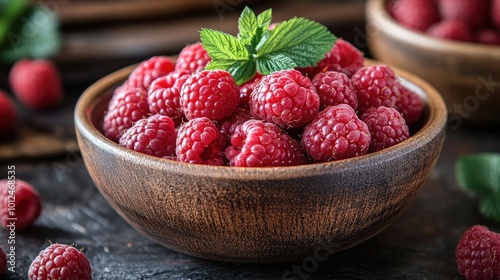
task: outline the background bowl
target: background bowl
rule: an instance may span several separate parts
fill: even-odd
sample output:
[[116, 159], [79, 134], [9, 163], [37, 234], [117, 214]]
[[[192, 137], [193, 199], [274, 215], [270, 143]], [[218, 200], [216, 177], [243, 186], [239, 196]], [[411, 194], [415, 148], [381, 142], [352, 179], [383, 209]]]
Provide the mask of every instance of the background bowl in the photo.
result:
[[157, 242], [171, 249], [194, 256], [215, 260], [234, 262], [280, 262], [297, 260], [310, 256], [340, 251], [355, 245], [375, 235], [393, 222], [418, 193], [434, 167], [443, 145], [446, 120], [446, 108], [439, 94], [424, 81], [406, 72], [396, 71], [406, 86], [410, 87], [421, 96], [425, 104], [424, 116], [415, 128], [415, 134], [404, 142], [379, 152], [336, 162], [277, 168], [242, 168], [207, 166], [182, 163], [156, 158], [124, 148], [104, 137], [100, 130], [100, 125], [113, 89], [125, 80], [133, 68], [129, 67], [102, 78], [83, 93], [76, 106], [75, 121], [78, 141], [85, 164], [96, 186], [114, 209], [136, 229]]
[[408, 29], [395, 21], [386, 10], [388, 0], [368, 0], [366, 7], [366, 29], [370, 52], [374, 58], [380, 61], [418, 75], [436, 88], [443, 97], [449, 109], [450, 117], [449, 123], [451, 127], [457, 127], [465, 121], [472, 123], [500, 123], [500, 115], [498, 111], [500, 107], [500, 46], [486, 45], [438, 39], [428, 36], [424, 33]]

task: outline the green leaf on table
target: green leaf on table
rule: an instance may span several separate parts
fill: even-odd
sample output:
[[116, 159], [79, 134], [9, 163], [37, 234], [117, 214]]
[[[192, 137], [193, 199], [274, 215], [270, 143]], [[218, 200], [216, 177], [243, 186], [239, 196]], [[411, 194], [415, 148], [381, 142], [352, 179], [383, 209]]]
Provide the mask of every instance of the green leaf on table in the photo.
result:
[[5, 38], [0, 46], [0, 60], [7, 63], [11, 63], [23, 57], [40, 58], [47, 57], [53, 54], [59, 50], [61, 43], [61, 39], [59, 33], [59, 22], [56, 14], [46, 8], [39, 6], [32, 7], [23, 15], [19, 18], [17, 18], [9, 30], [5, 35]]
[[204, 28], [200, 30], [201, 41], [212, 61], [206, 68], [226, 70], [234, 75], [236, 82], [240, 85], [252, 78], [258, 70], [263, 74], [300, 67], [315, 66], [334, 45], [336, 38], [326, 27], [316, 22], [302, 18], [296, 18], [280, 23], [274, 30], [268, 30], [272, 20], [272, 9], [267, 10], [256, 16], [250, 8], [245, 7], [238, 21], [239, 33], [236, 37], [219, 31]]
[[29, 2], [26, 0], [10, 1], [4, 0], [0, 0], [0, 46], [5, 39], [5, 38], [15, 21], [19, 18], [28, 10], [29, 6]]
[[456, 177], [460, 187], [464, 189], [475, 193], [481, 196], [480, 209], [481, 213], [487, 217], [500, 223], [500, 154], [485, 153], [479, 154], [462, 156], [457, 162], [455, 167], [456, 171]]

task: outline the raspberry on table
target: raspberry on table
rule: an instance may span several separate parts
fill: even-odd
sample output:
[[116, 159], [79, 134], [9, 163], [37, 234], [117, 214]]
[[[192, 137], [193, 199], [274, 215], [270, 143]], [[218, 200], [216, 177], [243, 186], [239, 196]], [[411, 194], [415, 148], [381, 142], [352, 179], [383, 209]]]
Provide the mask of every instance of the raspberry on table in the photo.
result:
[[298, 165], [307, 163], [304, 153], [301, 148], [299, 143], [275, 124], [253, 119], [245, 122], [241, 125], [237, 127], [231, 139], [231, 145], [226, 148], [226, 156], [230, 161], [230, 165], [236, 167], [265, 167]]
[[395, 145], [409, 138], [410, 134], [408, 126], [404, 118], [396, 109], [383, 106], [375, 108], [369, 108], [361, 115], [360, 119], [367, 125], [371, 135], [371, 140], [368, 152], [375, 152]]
[[427, 30], [431, 25], [439, 21], [440, 17], [438, 8], [437, 3], [433, 0], [398, 0], [388, 5], [388, 9], [392, 16], [401, 24], [407, 27], [418, 30], [423, 31]]
[[104, 117], [103, 126], [103, 130], [106, 137], [113, 141], [118, 142], [119, 139], [124, 131], [132, 126], [134, 122], [146, 117], [150, 114], [147, 99], [147, 92], [139, 88], [135, 88], [125, 84], [115, 89], [112, 97], [108, 104], [107, 112]]
[[344, 73], [333, 71], [328, 71], [326, 72], [319, 73], [313, 78], [312, 82], [315, 87], [320, 99], [320, 111], [329, 106], [344, 104], [351, 106], [355, 111], [358, 106], [358, 102], [355, 89], [349, 77]]
[[180, 89], [190, 75], [186, 72], [172, 72], [164, 76], [157, 78], [150, 86], [148, 90], [147, 98], [150, 114], [159, 114], [171, 117], [177, 127], [181, 122], [184, 115], [180, 105]]
[[154, 56], [141, 62], [132, 72], [129, 76], [126, 82], [127, 85], [147, 91], [149, 87], [155, 79], [166, 75], [174, 70], [175, 65], [171, 58], [164, 56]]
[[194, 44], [188, 45], [181, 50], [178, 56], [177, 61], [175, 67], [175, 71], [178, 72], [184, 71], [190, 73], [200, 72], [205, 69], [206, 65], [211, 62], [211, 58], [208, 54], [206, 50], [200, 42]]
[[427, 32], [430, 36], [441, 39], [455, 40], [468, 42], [472, 42], [474, 39], [473, 33], [470, 27], [461, 21], [455, 20], [443, 20], [431, 26], [427, 29]]
[[249, 103], [252, 115], [263, 120], [274, 123], [283, 128], [293, 128], [303, 126], [312, 120], [318, 112], [320, 103], [318, 95], [315, 88], [310, 79], [304, 76], [297, 70], [292, 69], [275, 72], [261, 78], [255, 87], [251, 95]]
[[312, 160], [316, 162], [324, 162], [345, 159], [366, 154], [368, 151], [371, 139], [370, 132], [366, 124], [359, 119], [352, 107], [345, 104], [333, 106], [328, 107], [319, 113], [313, 121], [305, 126], [301, 140], [301, 144], [303, 148]]
[[142, 119], [134, 123], [134, 125], [125, 131], [119, 140], [119, 144], [130, 149], [146, 154], [158, 157], [175, 156], [175, 147], [177, 134], [174, 123], [170, 117], [156, 114], [145, 119]]
[[8, 94], [1, 90], [0, 91], [0, 138], [10, 136], [9, 134], [13, 132], [15, 128], [18, 117], [18, 112], [13, 100], [7, 95]]
[[411, 125], [417, 122], [420, 118], [423, 112], [424, 105], [418, 94], [409, 89], [405, 87], [402, 87], [401, 95], [397, 102], [396, 101], [395, 107], [401, 114], [405, 120], [407, 125]]
[[188, 120], [201, 117], [206, 117], [211, 120], [218, 121], [222, 120], [230, 116], [239, 105], [239, 88], [231, 74], [223, 70], [203, 70], [203, 71], [192, 74], [184, 83], [181, 89], [180, 96], [180, 105], [185, 115]]
[[63, 244], [53, 244], [40, 252], [30, 265], [28, 273], [28, 278], [31, 280], [54, 280], [59, 279], [90, 280], [92, 279], [90, 262], [84, 254], [79, 250], [72, 246]]
[[441, 16], [443, 20], [454, 20], [462, 22], [468, 26], [473, 29], [477, 29], [482, 28], [488, 25], [489, 19], [487, 15], [490, 8], [490, 0], [439, 0], [439, 8]]
[[[8, 218], [16, 218], [15, 225], [15, 230], [22, 230], [32, 225], [37, 220], [41, 213], [42, 209], [42, 205], [40, 197], [37, 191], [27, 182], [19, 179], [11, 180], [4, 179], [0, 181], [0, 220], [1, 226], [8, 229], [11, 220]], [[13, 195], [15, 195], [15, 211], [9, 211], [9, 199]]]
[[218, 125], [216, 126], [220, 128], [220, 132], [229, 142], [231, 137], [234, 133], [237, 127], [238, 126], [242, 124], [248, 120], [253, 119], [253, 117], [249, 110], [241, 108], [237, 108], [234, 113], [230, 117], [225, 119], [217, 124]]
[[351, 80], [356, 91], [358, 102], [358, 109], [361, 114], [367, 109], [371, 107], [380, 107], [378, 106], [394, 107], [401, 94], [402, 86], [396, 75], [390, 67], [386, 65], [373, 65], [369, 66], [366, 66], [357, 71], [351, 78]]
[[14, 64], [9, 75], [9, 80], [10, 86], [19, 101], [28, 108], [35, 110], [44, 110], [51, 109], [60, 104], [63, 98], [63, 87], [59, 71], [56, 66], [52, 61], [43, 59], [33, 60], [25, 59], [21, 59]]
[[490, 231], [487, 227], [480, 225], [475, 225], [468, 229], [462, 236], [456, 248], [455, 254], [459, 272], [463, 276], [468, 280], [473, 280], [500, 279], [500, 234]]
[[316, 66], [301, 68], [297, 69], [305, 76], [313, 79], [316, 74], [327, 71], [334, 71], [341, 72], [350, 77], [359, 69], [363, 67], [364, 63], [364, 58], [362, 53], [352, 44], [340, 38], [338, 38], [332, 48]]
[[226, 140], [214, 123], [209, 119], [205, 117], [190, 119], [188, 122], [182, 125], [179, 129], [176, 141], [176, 152], [177, 160], [181, 162], [210, 165], [224, 165], [225, 161], [224, 148], [225, 150]]
[[7, 265], [7, 261], [6, 256], [2, 249], [0, 247], [0, 274], [1, 274], [6, 271]]

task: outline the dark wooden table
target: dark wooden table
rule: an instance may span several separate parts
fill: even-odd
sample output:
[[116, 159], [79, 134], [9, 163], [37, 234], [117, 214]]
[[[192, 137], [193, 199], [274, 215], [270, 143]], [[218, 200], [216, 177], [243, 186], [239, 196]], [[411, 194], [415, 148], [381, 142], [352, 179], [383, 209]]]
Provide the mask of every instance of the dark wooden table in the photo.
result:
[[[82, 248], [92, 263], [93, 279], [270, 279], [460, 279], [455, 263], [454, 250], [460, 235], [469, 227], [475, 224], [484, 224], [500, 232], [500, 227], [484, 219], [478, 212], [478, 199], [460, 189], [455, 181], [454, 164], [460, 155], [479, 152], [500, 152], [500, 132], [497, 127], [463, 126], [456, 129], [448, 129], [443, 151], [435, 169], [422, 191], [399, 219], [391, 226], [370, 240], [346, 251], [329, 256], [327, 260], [319, 262], [317, 266], [295, 273], [293, 269], [302, 266], [302, 262], [279, 264], [237, 264], [214, 262], [183, 255], [160, 246], [146, 238], [126, 223], [107, 203], [93, 184], [78, 152], [70, 150], [49, 156], [33, 158], [25, 157], [0, 159], [0, 178], [7, 177], [7, 166], [15, 165], [17, 178], [31, 182], [40, 192], [44, 206], [43, 212], [36, 224], [27, 230], [16, 232], [16, 272], [2, 275], [0, 279], [26, 279], [29, 265], [40, 250], [52, 243], [76, 244]], [[65, 106], [53, 113], [25, 114], [22, 123], [31, 126], [35, 123], [38, 128], [63, 127], [70, 132], [72, 125], [72, 110], [78, 94], [68, 96]], [[8, 232], [0, 229], [0, 246], [6, 250]], [[15, 145], [9, 142], [2, 145]]]

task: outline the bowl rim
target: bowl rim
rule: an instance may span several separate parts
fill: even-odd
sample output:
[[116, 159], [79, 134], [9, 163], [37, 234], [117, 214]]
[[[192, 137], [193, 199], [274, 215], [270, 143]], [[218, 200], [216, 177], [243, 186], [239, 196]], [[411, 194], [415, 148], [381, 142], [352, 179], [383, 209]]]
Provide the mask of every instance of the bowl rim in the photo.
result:
[[[461, 55], [469, 55], [476, 56], [480, 55], [497, 57], [500, 56], [500, 46], [490, 45], [454, 40], [446, 40], [432, 37], [421, 31], [411, 29], [400, 24], [391, 16], [386, 8], [386, 5], [389, 0], [368, 0], [365, 9], [367, 16], [367, 20], [366, 25], [368, 30], [372, 24], [378, 27], [376, 29], [379, 33], [381, 29], [385, 33], [390, 33], [392, 37], [407, 44], [417, 46], [421, 48], [430, 50], [456, 54]], [[368, 36], [375, 36], [372, 34]]]
[[[180, 175], [201, 176], [223, 179], [233, 179], [237, 177], [243, 180], [275, 180], [304, 178], [334, 172], [341, 172], [355, 168], [363, 169], [375, 164], [380, 164], [385, 161], [392, 160], [400, 156], [422, 147], [437, 137], [445, 130], [447, 118], [447, 111], [445, 103], [439, 93], [428, 83], [411, 73], [390, 66], [399, 77], [418, 87], [426, 94], [425, 98], [429, 113], [428, 121], [413, 135], [404, 141], [384, 150], [347, 159], [322, 163], [314, 163], [302, 165], [281, 167], [244, 167], [214, 166], [184, 163], [156, 157], [140, 153], [122, 146], [107, 138], [94, 126], [89, 118], [90, 111], [98, 102], [101, 96], [124, 81], [136, 65], [130, 65], [101, 78], [85, 90], [77, 101], [74, 114], [75, 127], [79, 146], [83, 146], [79, 137], [83, 137], [117, 157], [124, 157], [129, 161], [133, 161], [145, 167], [171, 170]], [[381, 62], [365, 59], [368, 64], [382, 64]]]

